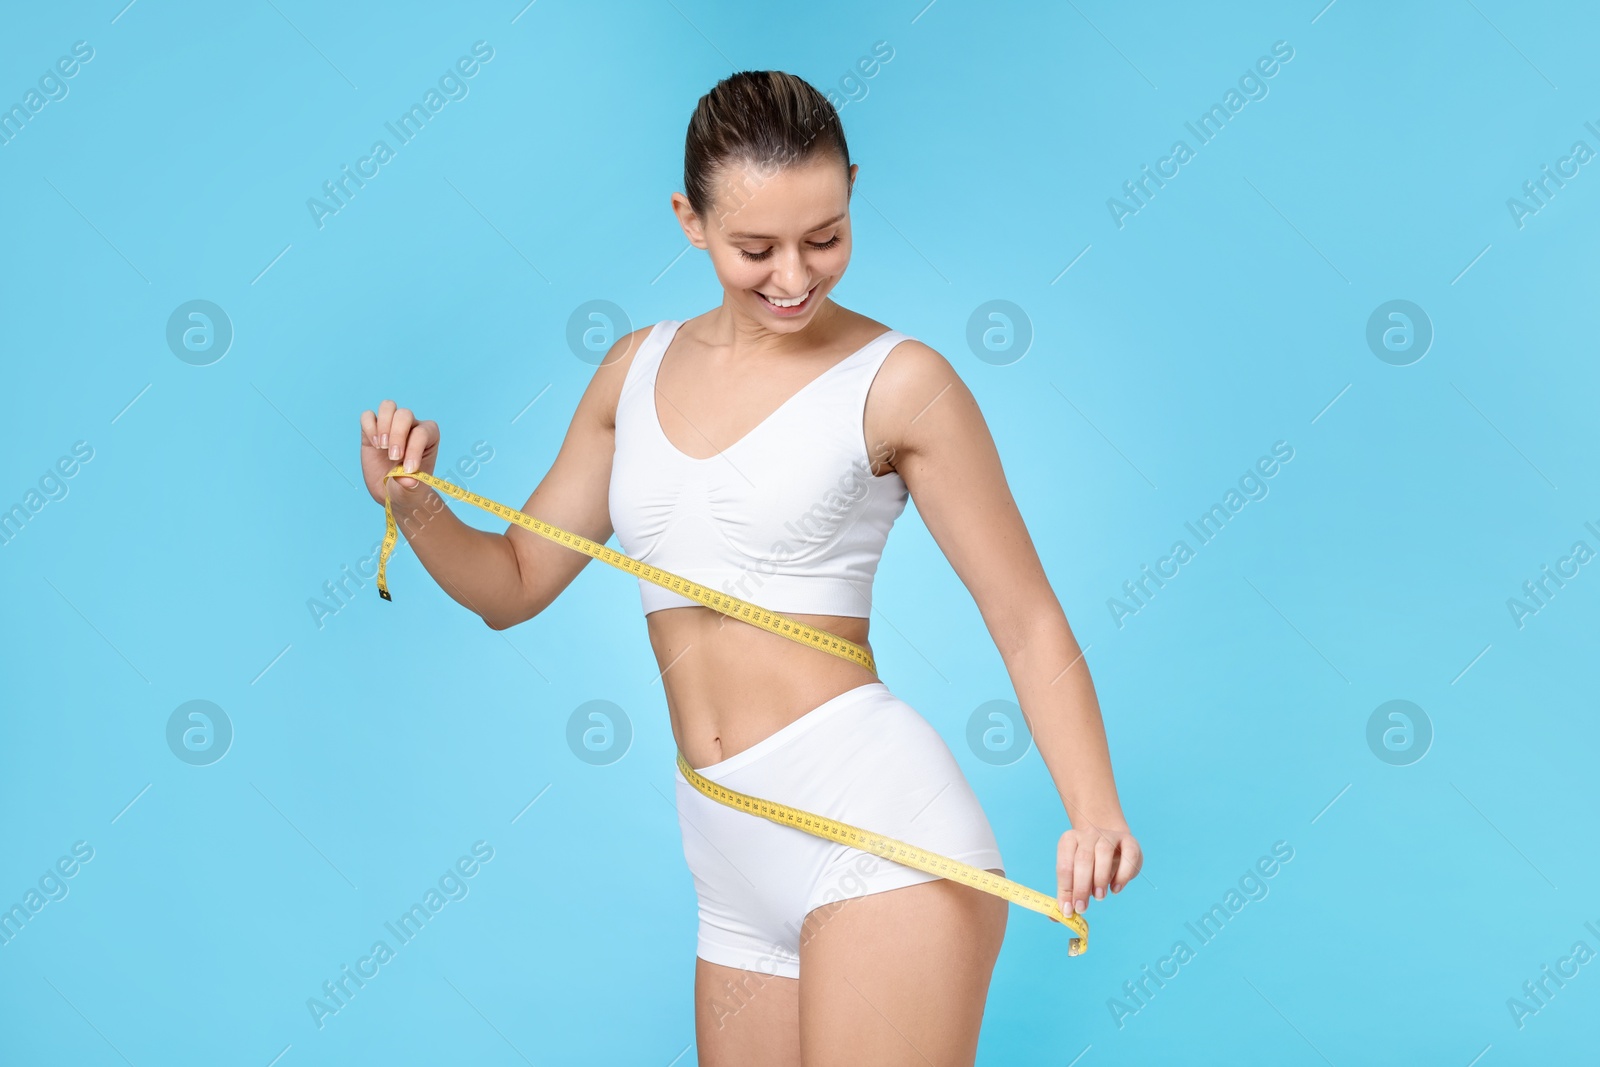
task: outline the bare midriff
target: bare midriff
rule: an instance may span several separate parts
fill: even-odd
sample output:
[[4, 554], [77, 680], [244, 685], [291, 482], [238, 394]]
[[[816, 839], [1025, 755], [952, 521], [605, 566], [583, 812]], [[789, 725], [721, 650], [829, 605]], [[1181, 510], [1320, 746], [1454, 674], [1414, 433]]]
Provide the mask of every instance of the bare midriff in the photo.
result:
[[[737, 755], [836, 695], [879, 679], [865, 667], [705, 607], [691, 606], [658, 610], [647, 616], [648, 633], [658, 662], [674, 738], [691, 767], [701, 768]], [[784, 613], [788, 617], [870, 649], [867, 639], [868, 618]]]

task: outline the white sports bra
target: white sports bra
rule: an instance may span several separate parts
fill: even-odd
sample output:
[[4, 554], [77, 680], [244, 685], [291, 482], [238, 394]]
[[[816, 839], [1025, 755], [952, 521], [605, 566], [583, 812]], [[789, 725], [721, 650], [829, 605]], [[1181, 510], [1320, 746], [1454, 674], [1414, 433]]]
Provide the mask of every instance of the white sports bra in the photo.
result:
[[[890, 527], [904, 508], [910, 492], [897, 471], [873, 477], [870, 466], [882, 453], [869, 454], [863, 427], [867, 392], [888, 352], [908, 335], [890, 329], [809, 382], [751, 431], [720, 453], [700, 460], [681, 452], [668, 440], [657, 415], [655, 385], [661, 359], [682, 321], [664, 320], [655, 325], [635, 355], [620, 392], [616, 414], [615, 448], [608, 499], [612, 523], [624, 554], [777, 612], [862, 617], [870, 615], [872, 583]], [[640, 578], [644, 614], [671, 607], [694, 606], [697, 602]]]

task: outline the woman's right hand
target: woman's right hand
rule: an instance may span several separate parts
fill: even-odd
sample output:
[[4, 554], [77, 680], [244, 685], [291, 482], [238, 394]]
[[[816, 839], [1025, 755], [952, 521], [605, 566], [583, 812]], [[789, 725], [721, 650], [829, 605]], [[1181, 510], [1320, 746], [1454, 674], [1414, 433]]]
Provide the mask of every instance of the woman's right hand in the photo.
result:
[[386, 479], [386, 475], [398, 462], [407, 470], [433, 474], [439, 442], [439, 428], [433, 420], [417, 421], [411, 409], [398, 407], [393, 400], [383, 399], [376, 413], [370, 410], [363, 411], [361, 417], [361, 461], [363, 476], [369, 492], [378, 504], [385, 502], [385, 481], [393, 482], [388, 491], [390, 500], [401, 504], [409, 497], [425, 491], [430, 487], [414, 478], [401, 477]]

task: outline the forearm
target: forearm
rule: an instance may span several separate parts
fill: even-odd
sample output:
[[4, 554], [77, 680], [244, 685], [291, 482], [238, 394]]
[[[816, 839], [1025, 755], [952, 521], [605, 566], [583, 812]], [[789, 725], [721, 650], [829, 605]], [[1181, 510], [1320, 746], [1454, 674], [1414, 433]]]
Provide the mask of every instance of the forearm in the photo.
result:
[[458, 517], [436, 490], [422, 482], [408, 491], [391, 482], [391, 504], [397, 526], [425, 569], [451, 598], [480, 616], [489, 626], [500, 630], [523, 619], [524, 595], [514, 548], [505, 536], [473, 528]]
[[1015, 645], [1005, 661], [1034, 740], [1064, 804], [1073, 828], [1128, 829], [1116, 788], [1103, 721], [1087, 663], [1063, 615], [1057, 610], [1041, 618]]

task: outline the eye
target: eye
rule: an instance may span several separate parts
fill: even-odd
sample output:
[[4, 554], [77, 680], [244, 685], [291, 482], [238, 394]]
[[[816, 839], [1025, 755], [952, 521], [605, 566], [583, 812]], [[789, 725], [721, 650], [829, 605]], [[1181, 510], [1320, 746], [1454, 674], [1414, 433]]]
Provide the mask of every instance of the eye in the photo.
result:
[[[770, 257], [773, 249], [769, 248], [759, 253], [752, 253], [742, 249], [738, 250], [741, 257], [748, 261], [759, 262]], [[840, 241], [840, 236], [836, 233], [825, 242], [806, 242], [811, 247], [818, 250], [826, 250], [835, 247]]]

